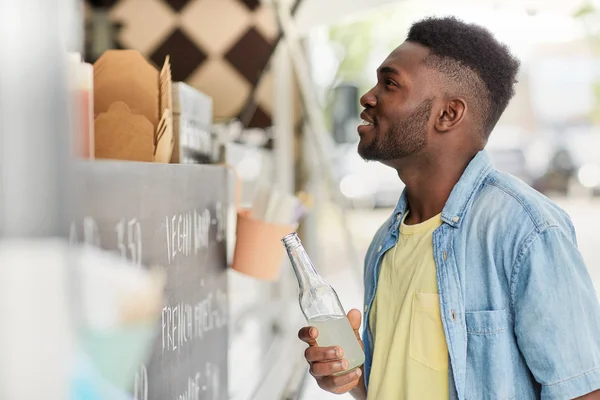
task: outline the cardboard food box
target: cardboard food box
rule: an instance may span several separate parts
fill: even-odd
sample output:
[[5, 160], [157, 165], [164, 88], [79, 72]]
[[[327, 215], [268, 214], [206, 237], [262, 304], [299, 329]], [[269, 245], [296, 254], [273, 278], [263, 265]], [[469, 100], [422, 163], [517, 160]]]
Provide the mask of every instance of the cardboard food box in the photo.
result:
[[94, 76], [95, 158], [168, 163], [171, 158], [174, 142], [173, 134], [172, 97], [172, 84], [170, 63], [168, 56], [160, 72], [153, 66], [136, 50], [108, 50], [94, 64]]
[[211, 97], [182, 82], [174, 82], [173, 87], [173, 113], [174, 147], [171, 163], [210, 163], [214, 161], [215, 157], [217, 142], [212, 136], [213, 108], [213, 102]]

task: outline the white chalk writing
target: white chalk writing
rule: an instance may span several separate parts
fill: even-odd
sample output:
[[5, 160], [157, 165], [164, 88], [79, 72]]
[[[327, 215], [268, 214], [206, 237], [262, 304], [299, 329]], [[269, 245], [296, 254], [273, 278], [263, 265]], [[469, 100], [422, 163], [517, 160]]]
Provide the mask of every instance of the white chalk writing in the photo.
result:
[[[121, 218], [112, 232], [116, 232], [116, 244], [117, 250], [122, 257], [137, 265], [142, 265], [142, 230], [140, 222], [135, 218], [131, 219]], [[84, 244], [101, 247], [101, 238], [99, 226], [92, 217], [88, 216], [83, 218], [80, 226], [75, 222], [71, 223], [69, 231], [69, 242], [72, 244]]]
[[123, 218], [117, 224], [115, 228], [117, 235], [117, 246], [122, 257], [130, 260], [137, 265], [141, 265], [142, 261], [142, 234], [140, 222], [134, 219], [127, 220]]
[[187, 387], [184, 393], [176, 397], [176, 400], [200, 400], [200, 394], [201, 386], [200, 380], [202, 375], [198, 372], [193, 378], [188, 378]]
[[136, 374], [135, 373], [133, 392], [133, 396], [134, 400], [148, 400], [148, 379], [146, 366], [142, 364], [140, 368]]
[[226, 214], [227, 210], [223, 206], [221, 202], [216, 202], [215, 207], [215, 217], [216, 222], [217, 230], [216, 238], [217, 242], [221, 242], [225, 239], [226, 229], [226, 224], [227, 218]]
[[71, 223], [69, 234], [69, 243], [74, 244], [84, 243], [90, 245], [96, 246], [100, 247], [100, 237], [98, 225], [92, 217], [87, 216], [83, 218], [81, 229], [83, 235], [82, 239], [79, 234], [79, 231], [75, 222]]
[[221, 328], [227, 324], [227, 309], [226, 294], [218, 288], [215, 293], [211, 292], [199, 301], [194, 304], [182, 302], [175, 305], [168, 305], [163, 308], [161, 317], [162, 323], [162, 349], [163, 353], [167, 351], [181, 351], [183, 347], [195, 339], [203, 339], [204, 335], [212, 330]]
[[203, 375], [201, 372], [196, 373], [193, 377], [188, 378], [187, 385], [184, 392], [175, 397], [175, 400], [219, 400], [221, 391], [220, 384], [220, 372], [218, 366], [207, 362], [205, 365], [205, 371]]
[[167, 259], [170, 265], [178, 255], [185, 256], [198, 254], [200, 250], [209, 248], [209, 243], [211, 225], [216, 225], [216, 239], [218, 243], [224, 240], [225, 224], [224, 211], [221, 204], [217, 202], [214, 219], [209, 209], [205, 209], [200, 211], [194, 210], [181, 214], [165, 217]]

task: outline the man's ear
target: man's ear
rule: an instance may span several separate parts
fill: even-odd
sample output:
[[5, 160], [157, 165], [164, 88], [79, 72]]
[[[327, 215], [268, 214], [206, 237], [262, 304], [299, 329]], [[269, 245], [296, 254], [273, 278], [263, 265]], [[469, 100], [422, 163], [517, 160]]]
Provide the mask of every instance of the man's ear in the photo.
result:
[[453, 98], [445, 104], [437, 116], [435, 122], [435, 129], [440, 132], [446, 132], [452, 130], [462, 122], [466, 116], [467, 104], [465, 100], [461, 98]]

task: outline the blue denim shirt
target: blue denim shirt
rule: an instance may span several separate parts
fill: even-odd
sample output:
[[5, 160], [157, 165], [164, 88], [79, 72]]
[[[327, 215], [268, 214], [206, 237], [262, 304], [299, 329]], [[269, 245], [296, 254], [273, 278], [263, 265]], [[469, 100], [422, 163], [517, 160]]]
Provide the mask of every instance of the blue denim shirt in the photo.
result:
[[[450, 398], [471, 400], [490, 399], [571, 399], [600, 389], [600, 307], [596, 293], [577, 246], [574, 228], [567, 214], [548, 199], [517, 179], [493, 168], [486, 153], [482, 151], [473, 159], [452, 191], [442, 213], [443, 224], [432, 234], [442, 320], [450, 359]], [[369, 327], [369, 311], [376, 292], [379, 268], [384, 254], [397, 243], [400, 219], [408, 208], [405, 192], [392, 215], [377, 232], [368, 250], [365, 263], [364, 340], [366, 357], [364, 368], [365, 383], [368, 387], [373, 351], [373, 339]]]

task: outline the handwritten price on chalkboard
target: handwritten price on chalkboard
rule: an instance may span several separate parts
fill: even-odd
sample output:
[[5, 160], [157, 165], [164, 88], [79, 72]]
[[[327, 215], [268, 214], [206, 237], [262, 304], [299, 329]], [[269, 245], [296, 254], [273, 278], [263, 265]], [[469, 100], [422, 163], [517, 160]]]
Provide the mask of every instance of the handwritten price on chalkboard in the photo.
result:
[[100, 239], [99, 230], [97, 225], [93, 218], [89, 217], [85, 217], [82, 222], [83, 240], [80, 240], [78, 230], [74, 221], [70, 226], [69, 239], [70, 243], [74, 244], [83, 242], [83, 243], [99, 247], [100, 245]]
[[117, 235], [117, 245], [123, 258], [131, 260], [135, 264], [141, 266], [142, 254], [142, 234], [140, 222], [135, 218], [130, 220], [121, 219], [115, 228]]
[[[141, 266], [142, 262], [142, 230], [140, 222], [136, 218], [130, 219], [122, 218], [115, 226], [117, 248], [123, 258], [129, 260], [133, 263]], [[101, 248], [101, 239], [98, 225], [92, 217], [84, 217], [82, 223], [81, 230], [83, 234], [81, 238], [76, 222], [71, 223], [69, 236], [70, 244], [83, 243]]]

